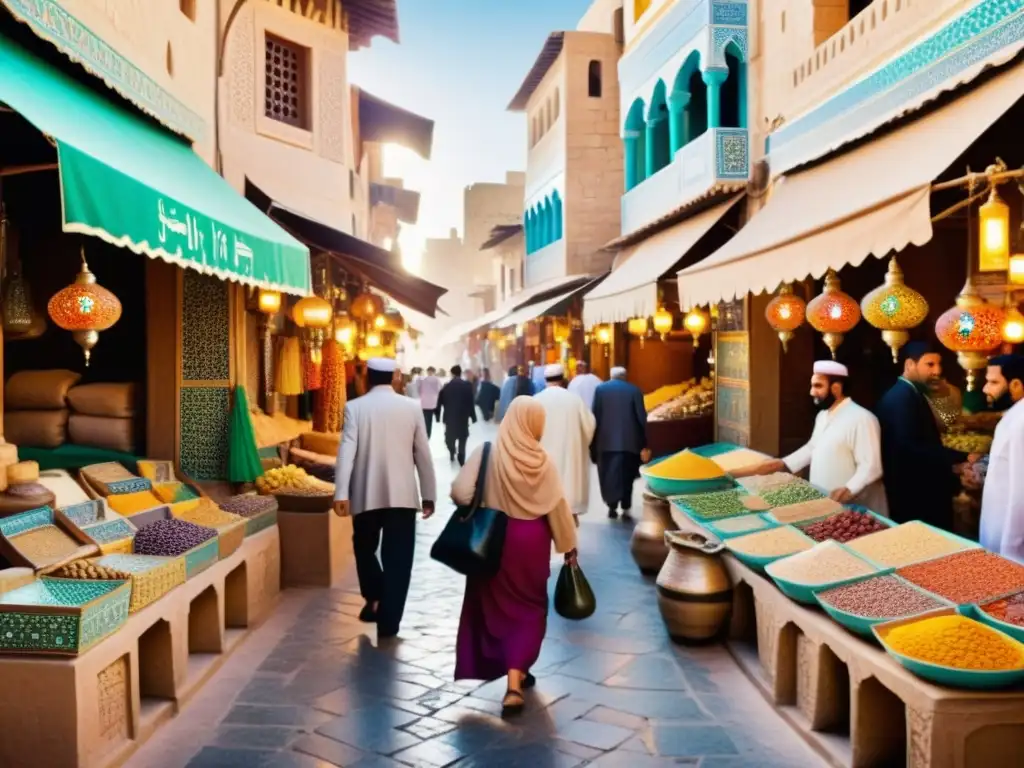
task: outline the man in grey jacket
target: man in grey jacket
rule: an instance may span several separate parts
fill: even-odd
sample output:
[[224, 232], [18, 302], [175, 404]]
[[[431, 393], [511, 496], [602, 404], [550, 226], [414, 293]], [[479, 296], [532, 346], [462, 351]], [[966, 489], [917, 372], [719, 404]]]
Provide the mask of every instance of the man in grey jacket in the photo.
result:
[[[353, 517], [353, 545], [361, 593], [366, 603], [360, 615], [360, 620], [377, 623], [379, 640], [394, 637], [398, 633], [410, 583], [415, 544], [416, 511], [422, 506], [424, 520], [433, 514], [436, 497], [436, 481], [423, 414], [417, 402], [397, 394], [390, 384], [396, 367], [394, 359], [376, 358], [367, 363], [368, 393], [346, 405], [343, 434], [336, 465], [334, 511], [341, 517]], [[381, 561], [375, 556], [379, 545], [381, 549]], [[418, 493], [414, 472], [419, 478]]]

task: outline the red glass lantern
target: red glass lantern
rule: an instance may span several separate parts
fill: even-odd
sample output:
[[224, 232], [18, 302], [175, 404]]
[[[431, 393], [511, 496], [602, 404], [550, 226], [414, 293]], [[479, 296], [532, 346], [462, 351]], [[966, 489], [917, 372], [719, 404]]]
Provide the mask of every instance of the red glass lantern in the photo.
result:
[[786, 283], [780, 289], [778, 294], [767, 305], [765, 313], [767, 321], [776, 332], [782, 344], [784, 352], [788, 351], [788, 343], [794, 336], [794, 331], [804, 323], [806, 316], [806, 303], [802, 298], [794, 294], [792, 285]]
[[988, 355], [1002, 343], [1002, 330], [1005, 314], [1001, 308], [991, 304], [979, 295], [969, 277], [954, 307], [946, 311], [936, 322], [935, 330], [938, 340], [948, 349], [957, 353], [958, 362], [967, 374], [967, 391], [973, 391], [977, 371], [987, 367]]
[[48, 313], [55, 323], [64, 330], [71, 331], [74, 339], [84, 349], [85, 365], [89, 366], [91, 351], [98, 341], [99, 332], [107, 330], [115, 324], [121, 316], [122, 308], [120, 302], [112, 292], [97, 284], [95, 276], [88, 267], [82, 248], [82, 267], [74, 283], [66, 287], [53, 296], [48, 303]]
[[830, 350], [834, 360], [838, 348], [842, 343], [844, 334], [853, 329], [859, 321], [861, 316], [860, 306], [854, 299], [840, 290], [840, 281], [834, 270], [829, 270], [825, 279], [824, 291], [807, 305], [807, 320], [814, 329], [823, 334], [823, 340]]

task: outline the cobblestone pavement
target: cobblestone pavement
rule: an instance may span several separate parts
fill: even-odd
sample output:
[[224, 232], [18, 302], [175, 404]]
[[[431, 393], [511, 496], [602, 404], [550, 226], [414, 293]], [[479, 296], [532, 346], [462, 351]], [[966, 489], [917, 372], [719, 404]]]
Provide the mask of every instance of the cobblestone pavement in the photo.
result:
[[[699, 766], [703, 768], [808, 768], [824, 764], [763, 700], [721, 647], [681, 648], [669, 642], [657, 609], [653, 585], [639, 575], [628, 552], [629, 527], [606, 519], [594, 487], [592, 510], [581, 528], [580, 563], [598, 595], [598, 612], [585, 622], [571, 623], [552, 613], [541, 657], [534, 669], [539, 685], [527, 695], [528, 711], [510, 723], [499, 718], [504, 681], [453, 683], [454, 647], [463, 590], [462, 579], [429, 559], [428, 550], [448, 514], [443, 507], [434, 520], [420, 524], [413, 583], [399, 643], [378, 650], [373, 629], [356, 620], [362, 604], [355, 581], [333, 590], [287, 590], [273, 616], [247, 639], [193, 701], [130, 760], [129, 768], [327, 768], [331, 766], [500, 768], [525, 765], [531, 768]], [[433, 438], [440, 487], [445, 490], [452, 475], [440, 435]], [[475, 428], [476, 441], [494, 428]]]

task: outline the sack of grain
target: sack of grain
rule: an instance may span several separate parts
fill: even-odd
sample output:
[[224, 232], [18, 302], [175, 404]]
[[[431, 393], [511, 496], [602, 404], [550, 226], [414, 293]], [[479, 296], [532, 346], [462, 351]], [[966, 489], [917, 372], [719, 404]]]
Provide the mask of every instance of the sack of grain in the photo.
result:
[[69, 412], [66, 408], [58, 410], [13, 410], [4, 412], [4, 436], [7, 441], [16, 445], [44, 448], [56, 448], [67, 441], [67, 429]]
[[72, 387], [67, 394], [67, 399], [72, 410], [79, 414], [90, 416], [118, 418], [132, 418], [135, 414], [135, 386], [131, 383], [93, 383]]
[[111, 418], [74, 413], [70, 417], [68, 424], [69, 441], [77, 445], [88, 446], [130, 453], [134, 452], [134, 418]]
[[12, 411], [25, 410], [54, 410], [66, 408], [66, 399], [68, 392], [81, 378], [81, 374], [69, 370], [55, 369], [51, 370], [23, 371], [13, 374], [6, 382], [4, 394], [5, 409]]

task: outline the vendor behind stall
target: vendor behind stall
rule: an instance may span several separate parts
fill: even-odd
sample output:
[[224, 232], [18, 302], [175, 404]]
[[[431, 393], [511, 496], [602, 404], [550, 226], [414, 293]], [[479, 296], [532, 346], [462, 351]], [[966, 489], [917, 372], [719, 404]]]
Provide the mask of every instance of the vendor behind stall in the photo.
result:
[[856, 403], [847, 395], [849, 372], [845, 365], [830, 360], [815, 362], [811, 379], [810, 395], [819, 410], [810, 442], [783, 459], [767, 461], [753, 467], [733, 472], [734, 476], [754, 474], [769, 474], [781, 471], [800, 472], [810, 466], [810, 482], [829, 492], [832, 498], [842, 503], [857, 503], [883, 515], [889, 514], [882, 479], [882, 470], [879, 423], [873, 414]]
[[1005, 557], [1024, 563], [1024, 355], [1003, 355], [989, 360], [984, 391], [995, 408], [1006, 411], [996, 430], [991, 452], [982, 501], [980, 540], [984, 547]]

